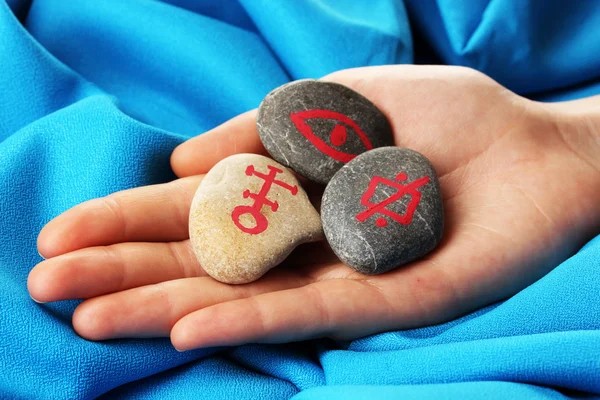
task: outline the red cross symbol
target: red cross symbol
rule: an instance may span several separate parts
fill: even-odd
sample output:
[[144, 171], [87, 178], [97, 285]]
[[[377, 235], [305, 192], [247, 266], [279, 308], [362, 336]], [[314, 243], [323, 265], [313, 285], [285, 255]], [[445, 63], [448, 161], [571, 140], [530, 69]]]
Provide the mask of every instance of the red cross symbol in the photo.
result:
[[[236, 226], [245, 233], [254, 234], [259, 234], [265, 231], [268, 226], [268, 220], [261, 212], [262, 207], [266, 204], [274, 212], [278, 211], [279, 205], [277, 201], [267, 200], [267, 196], [273, 184], [280, 186], [290, 191], [292, 195], [296, 195], [299, 187], [290, 185], [282, 181], [275, 179], [276, 175], [284, 171], [273, 166], [267, 166], [270, 173], [266, 174], [256, 171], [253, 165], [248, 165], [245, 171], [246, 176], [256, 176], [265, 181], [258, 194], [252, 193], [247, 189], [243, 192], [243, 197], [253, 199], [254, 203], [249, 206], [242, 205], [235, 207], [232, 213], [232, 219]], [[245, 214], [250, 214], [254, 219], [256, 224], [252, 227], [245, 226], [240, 222], [240, 217]]]
[[[392, 219], [401, 224], [406, 225], [411, 223], [415, 212], [420, 202], [421, 194], [417, 189], [430, 181], [429, 177], [425, 176], [407, 184], [399, 183], [408, 180], [406, 173], [402, 172], [395, 176], [396, 182], [376, 175], [372, 178], [366, 191], [361, 198], [361, 204], [368, 208], [355, 216], [362, 223], [376, 213], [382, 214]], [[379, 203], [372, 203], [370, 200], [380, 183], [394, 188], [398, 191]], [[405, 195], [410, 195], [411, 199], [403, 216], [386, 208], [389, 205], [403, 197]], [[388, 222], [385, 218], [379, 217], [376, 221], [377, 226], [381, 227], [385, 227]]]

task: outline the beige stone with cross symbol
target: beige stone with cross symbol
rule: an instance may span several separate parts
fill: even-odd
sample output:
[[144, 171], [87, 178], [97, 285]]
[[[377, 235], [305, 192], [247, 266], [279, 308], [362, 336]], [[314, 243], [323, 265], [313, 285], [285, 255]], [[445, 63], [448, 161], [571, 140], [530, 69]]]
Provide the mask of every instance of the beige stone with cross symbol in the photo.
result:
[[280, 164], [266, 157], [253, 154], [239, 154], [226, 158], [215, 165], [203, 179], [192, 201], [189, 219], [189, 232], [193, 250], [202, 267], [210, 276], [224, 283], [241, 284], [256, 280], [285, 259], [295, 247], [303, 243], [318, 241], [324, 238], [319, 214], [310, 202], [306, 193], [292, 172]]

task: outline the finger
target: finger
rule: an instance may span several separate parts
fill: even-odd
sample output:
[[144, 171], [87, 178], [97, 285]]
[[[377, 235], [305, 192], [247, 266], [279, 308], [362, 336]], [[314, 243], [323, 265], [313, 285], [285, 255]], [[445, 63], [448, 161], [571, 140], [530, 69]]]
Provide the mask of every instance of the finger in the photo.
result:
[[168, 336], [175, 322], [191, 312], [220, 302], [243, 298], [270, 291], [286, 289], [307, 283], [304, 279], [292, 276], [288, 273], [279, 272], [264, 277], [260, 280], [246, 285], [230, 285], [219, 282], [209, 277], [190, 278], [169, 281], [94, 298], [83, 302], [76, 310], [73, 316], [74, 329], [83, 337], [91, 340], [101, 340], [113, 338], [136, 337], [159, 337]]
[[206, 133], [193, 138], [178, 146], [173, 152], [171, 158], [171, 165], [174, 172], [181, 177], [207, 173], [217, 162], [231, 155], [240, 153], [267, 154], [258, 136], [256, 125], [256, 110], [252, 110], [234, 118]]
[[72, 299], [84, 299], [146, 285], [189, 277], [207, 276], [205, 272], [200, 266], [191, 248], [189, 240], [180, 242], [154, 243], [125, 243], [104, 247], [86, 248], [46, 260], [37, 265], [30, 273], [28, 279], [28, 287], [31, 297], [38, 302], [49, 302]]
[[187, 315], [177, 322], [171, 332], [171, 341], [178, 350], [183, 351], [201, 347], [208, 347], [249, 343], [280, 343], [329, 336], [358, 337], [374, 332], [379, 332], [401, 324], [411, 325], [421, 322], [414, 312], [407, 312], [411, 304], [405, 304], [406, 314], [403, 319], [377, 288], [365, 281], [348, 279], [333, 279], [316, 282], [303, 287], [263, 294], [218, 304], [200, 310]]
[[132, 189], [115, 193], [105, 197], [88, 201], [74, 207], [49, 222], [41, 231], [38, 237], [38, 250], [44, 258], [50, 258], [85, 247], [110, 245], [116, 243], [130, 241], [146, 242], [151, 241], [180, 241], [188, 238], [188, 222], [190, 203], [202, 177], [197, 176], [167, 183]]

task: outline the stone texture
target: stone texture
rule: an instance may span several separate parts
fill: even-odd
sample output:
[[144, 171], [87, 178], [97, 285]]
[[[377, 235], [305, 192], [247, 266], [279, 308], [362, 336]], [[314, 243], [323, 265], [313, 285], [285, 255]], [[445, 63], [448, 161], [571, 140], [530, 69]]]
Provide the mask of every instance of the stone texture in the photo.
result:
[[323, 239], [320, 217], [292, 172], [273, 160], [259, 155], [240, 154], [226, 158], [214, 166], [202, 181], [192, 201], [189, 219], [189, 232], [193, 249], [203, 269], [212, 277], [222, 282], [236, 284], [247, 283], [255, 280], [280, 263], [299, 244]]
[[311, 80], [300, 80], [283, 85], [267, 95], [260, 106], [257, 117], [257, 126], [260, 138], [270, 155], [276, 160], [307, 178], [319, 183], [326, 184], [339, 169], [357, 155], [373, 148], [393, 145], [393, 133], [387, 118], [367, 99], [358, 93], [340, 84]]
[[321, 206], [323, 228], [327, 239], [334, 252], [343, 262], [359, 272], [366, 274], [381, 274], [423, 256], [435, 248], [442, 238], [443, 230], [443, 205], [437, 175], [431, 163], [421, 154], [411, 150], [394, 147], [384, 147], [367, 152], [357, 157], [339, 170], [326, 187]]

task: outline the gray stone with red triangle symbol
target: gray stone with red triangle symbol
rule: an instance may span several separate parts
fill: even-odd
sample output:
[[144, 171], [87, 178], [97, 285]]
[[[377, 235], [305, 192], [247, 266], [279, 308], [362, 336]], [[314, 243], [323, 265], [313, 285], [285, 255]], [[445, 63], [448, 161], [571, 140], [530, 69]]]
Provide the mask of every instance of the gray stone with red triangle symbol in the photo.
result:
[[412, 150], [393, 147], [384, 147], [361, 154], [338, 171], [326, 187], [321, 206], [321, 216], [325, 235], [332, 249], [343, 262], [359, 272], [367, 274], [381, 274], [423, 256], [435, 248], [442, 238], [444, 222], [443, 205], [437, 175], [431, 163], [422, 155]]

